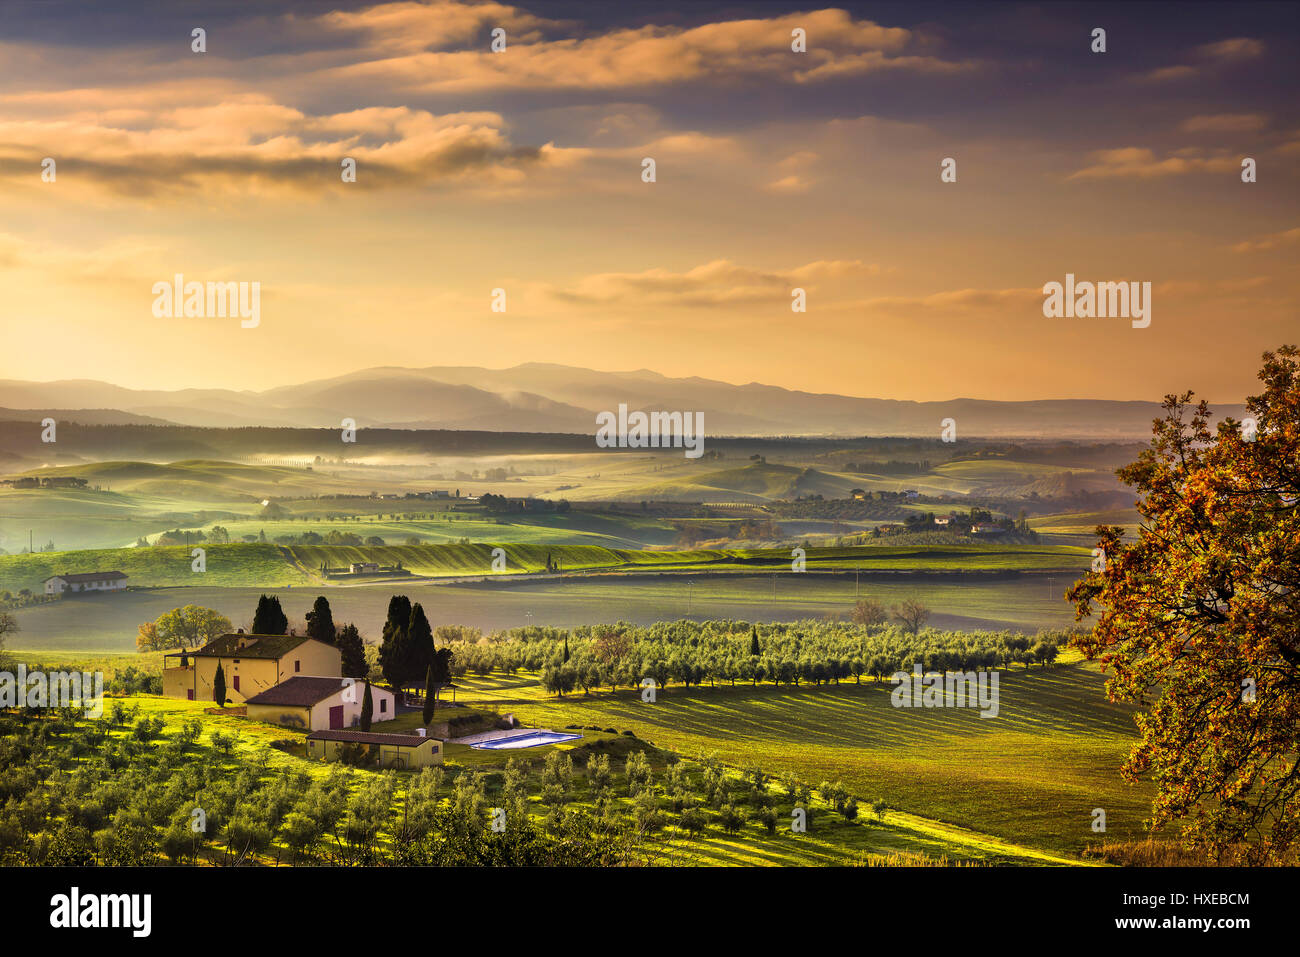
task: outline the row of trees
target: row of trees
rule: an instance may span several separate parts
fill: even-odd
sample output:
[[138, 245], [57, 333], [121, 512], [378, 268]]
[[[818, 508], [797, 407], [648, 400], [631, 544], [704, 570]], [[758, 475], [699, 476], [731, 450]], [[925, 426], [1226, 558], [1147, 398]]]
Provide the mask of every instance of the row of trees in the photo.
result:
[[[0, 865], [82, 866], [91, 865], [145, 866], [162, 862], [231, 865], [276, 864], [531, 865], [599, 866], [652, 863], [664, 850], [654, 835], [695, 837], [713, 828], [735, 835], [749, 824], [770, 835], [799, 812], [807, 830], [819, 830], [813, 814], [858, 819], [860, 806], [841, 784], [824, 782], [815, 791], [787, 772], [779, 778], [758, 769], [728, 770], [713, 755], [692, 761], [642, 745], [614, 754], [592, 751], [550, 753], [541, 766], [513, 756], [502, 771], [486, 774], [466, 769], [424, 768], [418, 774], [359, 776], [338, 763], [321, 777], [272, 764], [272, 751], [238, 752], [234, 735], [214, 730], [204, 739], [201, 721], [191, 718], [169, 732], [161, 719], [118, 701], [99, 719], [87, 720], [70, 711], [0, 717]], [[885, 819], [883, 800], [866, 806], [874, 820]], [[540, 822], [531, 808], [535, 802], [545, 809]]]
[[1013, 632], [955, 632], [818, 620], [762, 624], [734, 620], [680, 621], [640, 626], [624, 622], [565, 630], [538, 626], [507, 631], [487, 636], [468, 630], [447, 633], [447, 644], [454, 653], [452, 672], [457, 675], [538, 671], [547, 690], [556, 694], [636, 686], [649, 677], [660, 687], [742, 682], [816, 686], [866, 676], [879, 681], [919, 664], [928, 671], [963, 671], [1052, 664], [1070, 633], [1044, 630], [1032, 636]]

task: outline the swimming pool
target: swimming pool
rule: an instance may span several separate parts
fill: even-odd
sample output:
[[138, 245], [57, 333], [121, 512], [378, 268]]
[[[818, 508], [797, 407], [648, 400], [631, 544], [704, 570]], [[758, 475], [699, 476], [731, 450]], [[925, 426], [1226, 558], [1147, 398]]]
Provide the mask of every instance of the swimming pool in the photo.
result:
[[526, 748], [552, 744], [579, 739], [582, 735], [549, 731], [536, 731], [507, 737], [502, 737], [470, 745], [475, 749], [488, 749], [493, 750]]

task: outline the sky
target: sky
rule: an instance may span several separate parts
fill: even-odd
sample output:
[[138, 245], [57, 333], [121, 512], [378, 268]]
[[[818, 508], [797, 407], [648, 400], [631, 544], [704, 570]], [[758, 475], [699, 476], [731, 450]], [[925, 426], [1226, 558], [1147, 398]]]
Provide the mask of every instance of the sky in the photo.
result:
[[[383, 365], [503, 367], [540, 361], [894, 399], [1156, 398], [1188, 388], [1221, 403], [1252, 393], [1262, 351], [1300, 339], [1300, 99], [1296, 95], [1300, 26], [1297, 4], [986, 4], [580, 3], [52, 3], [6, 3], [0, 40], [0, 379], [95, 378], [134, 388], [269, 388]], [[1135, 329], [1127, 319], [1045, 318], [1043, 284], [1076, 280], [1151, 282], [1151, 325]], [[155, 284], [185, 281], [259, 283], [260, 320], [155, 315]], [[1255, 160], [1257, 182], [1242, 183], [1243, 159]], [[791, 311], [793, 289], [805, 290], [806, 312]], [[343, 182], [343, 159], [356, 160], [356, 182]], [[956, 182], [940, 179], [943, 160], [955, 160]], [[1094, 29], [1105, 29], [1106, 52], [1092, 52]], [[206, 52], [193, 51], [193, 29], [205, 30]]]

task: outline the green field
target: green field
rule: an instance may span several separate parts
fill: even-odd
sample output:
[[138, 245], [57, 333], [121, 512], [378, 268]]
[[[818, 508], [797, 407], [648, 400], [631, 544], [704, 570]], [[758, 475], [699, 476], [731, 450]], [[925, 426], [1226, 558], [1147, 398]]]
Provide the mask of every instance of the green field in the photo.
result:
[[347, 586], [239, 588], [204, 586], [161, 588], [79, 596], [14, 610], [21, 631], [10, 639], [10, 646], [39, 650], [124, 652], [133, 649], [138, 625], [182, 605], [191, 603], [220, 610], [237, 627], [248, 627], [260, 593], [277, 594], [290, 619], [299, 626], [315, 595], [327, 595], [337, 622], [355, 622], [365, 636], [377, 641], [390, 596], [400, 592], [423, 604], [433, 624], [463, 624], [489, 631], [537, 623], [566, 627], [620, 619], [642, 624], [681, 617], [700, 619], [740, 617], [759, 622], [848, 616], [857, 596], [874, 598], [888, 605], [916, 596], [934, 610], [930, 623], [941, 628], [1035, 630], [1068, 627], [1074, 617], [1062, 594], [1078, 575], [1004, 575], [983, 577], [952, 575], [863, 575], [856, 585], [853, 573], [834, 574], [777, 575], [775, 591], [771, 575], [619, 575], [530, 580], [505, 578], [481, 583], [406, 582]]
[[1152, 794], [1149, 787], [1123, 785], [1117, 769], [1136, 739], [1130, 710], [1105, 701], [1101, 677], [1090, 667], [1076, 663], [1045, 669], [1002, 672], [1000, 716], [982, 720], [975, 711], [956, 709], [901, 709], [890, 706], [890, 684], [844, 684], [819, 688], [667, 688], [654, 704], [643, 703], [636, 692], [566, 696], [562, 701], [545, 695], [531, 677], [460, 679], [463, 700], [490, 702], [540, 726], [557, 727], [567, 723], [613, 725], [685, 754], [715, 753], [728, 764], [789, 768], [805, 780], [840, 779], [860, 798], [882, 797], [894, 808], [1051, 853], [1075, 856], [1099, 837], [1090, 830], [1093, 808], [1106, 808], [1109, 840], [1141, 838]]
[[[415, 576], [454, 577], [545, 572], [548, 559], [559, 564], [565, 573], [646, 571], [791, 573], [792, 552], [784, 549], [700, 549], [688, 551], [627, 550], [588, 545], [501, 543], [432, 545], [342, 546], [283, 546], [266, 543], [204, 544], [206, 572], [192, 571], [191, 551], [182, 546], [87, 550], [0, 556], [0, 589], [16, 592], [24, 588], [37, 592], [45, 579], [56, 574], [115, 569], [127, 573], [131, 587], [182, 586], [297, 586], [325, 583], [320, 567], [340, 568], [359, 561], [401, 566]], [[976, 572], [1023, 571], [1077, 573], [1087, 568], [1089, 551], [1081, 546], [956, 544], [806, 549], [806, 566], [809, 571]], [[507, 564], [501, 573], [493, 573], [493, 549], [503, 548]]]
[[[819, 799], [813, 798], [814, 824], [808, 833], [796, 835], [783, 825], [771, 836], [751, 824], [731, 836], [714, 825], [698, 838], [689, 838], [671, 826], [652, 842], [659, 864], [732, 866], [753, 865], [845, 865], [859, 862], [864, 855], [910, 854], [956, 863], [1064, 865], [1077, 862], [1069, 855], [1058, 855], [898, 809], [890, 810], [884, 822], [843, 820]], [[174, 734], [185, 719], [198, 716], [203, 723], [205, 736], [214, 729], [236, 738], [231, 757], [246, 761], [275, 742], [302, 737], [302, 733], [233, 717], [205, 714], [203, 704], [138, 695], [121, 700], [139, 707], [141, 715], [158, 715], [164, 720], [164, 734]], [[474, 750], [454, 743], [445, 745], [446, 768], [453, 772], [465, 769], [487, 772], [503, 770], [509, 753]], [[273, 772], [304, 770], [315, 779], [327, 775], [330, 765], [307, 759], [295, 749], [271, 751], [268, 768]], [[569, 751], [598, 742], [624, 744], [619, 736], [587, 730], [579, 741], [531, 749], [513, 754], [536, 768], [552, 750]], [[569, 808], [592, 811], [592, 802], [580, 775], [575, 779]], [[535, 794], [530, 800], [530, 812], [539, 819], [544, 811]], [[359, 769], [355, 774], [358, 785], [376, 773]], [[656, 779], [663, 773], [663, 761], [651, 760]], [[615, 772], [612, 783], [616, 789], [624, 786], [625, 776]]]

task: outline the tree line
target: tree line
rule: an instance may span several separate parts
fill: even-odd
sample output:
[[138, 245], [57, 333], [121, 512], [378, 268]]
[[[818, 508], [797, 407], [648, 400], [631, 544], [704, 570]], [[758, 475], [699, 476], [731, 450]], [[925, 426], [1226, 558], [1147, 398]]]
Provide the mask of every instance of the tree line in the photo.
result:
[[726, 684], [825, 685], [866, 677], [879, 681], [919, 664], [928, 671], [965, 671], [1052, 664], [1070, 633], [1045, 630], [1031, 636], [1008, 631], [962, 632], [925, 629], [914, 632], [903, 626], [817, 620], [763, 624], [727, 619], [698, 622], [686, 620], [640, 625], [623, 622], [579, 627], [571, 630], [539, 626], [512, 629], [486, 636], [471, 628], [446, 633], [453, 653], [453, 675], [540, 672], [543, 687], [554, 694], [638, 686], [648, 678], [659, 687]]

